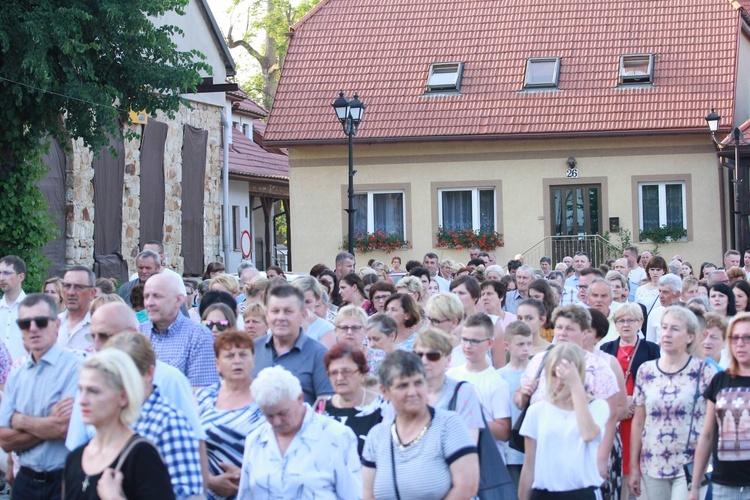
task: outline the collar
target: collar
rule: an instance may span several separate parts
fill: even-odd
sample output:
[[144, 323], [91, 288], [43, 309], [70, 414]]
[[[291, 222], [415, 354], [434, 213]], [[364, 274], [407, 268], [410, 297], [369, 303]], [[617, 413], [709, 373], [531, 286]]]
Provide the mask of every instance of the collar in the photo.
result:
[[26, 294], [22, 288], [12, 307], [7, 303], [5, 294], [0, 300], [0, 308], [4, 307], [11, 309], [18, 309], [20, 304], [26, 296]]
[[[305, 335], [303, 330], [301, 327], [299, 333], [297, 340], [291, 350], [296, 349], [301, 351], [304, 347], [307, 342], [307, 335]], [[274, 334], [270, 333], [265, 336], [267, 337], [264, 344], [266, 348], [274, 349], [273, 340], [273, 335]]]
[[[302, 424], [295, 437], [305, 433], [306, 428], [310, 425], [314, 418], [315, 413], [312, 408], [308, 403], [303, 403], [305, 410], [305, 414], [303, 418]], [[268, 424], [260, 435], [259, 440], [260, 443], [267, 443], [272, 440], [276, 440], [272, 425]], [[318, 441], [323, 433], [321, 432], [310, 432], [305, 434], [305, 440]]]
[[163, 335], [168, 336], [172, 332], [175, 327], [179, 326], [182, 321], [181, 317], [186, 321], [190, 321], [188, 318], [184, 317], [179, 310], [178, 310], [175, 318], [165, 330], [160, 331], [156, 328], [155, 324], [151, 322], [151, 334]]
[[25, 362], [27, 367], [32, 368], [42, 362], [51, 365], [55, 365], [62, 355], [63, 349], [55, 342], [51, 348], [40, 358], [39, 362], [34, 362], [33, 356], [29, 353]]
[[[64, 324], [66, 329], [68, 324], [66, 324], [69, 310], [66, 310], [61, 313], [57, 315], [61, 322], [61, 328]], [[90, 323], [91, 319], [91, 313], [87, 312], [85, 316], [77, 326], [79, 328], [86, 325]]]
[[153, 391], [149, 397], [143, 402], [141, 413], [144, 415], [148, 413], [152, 408], [161, 398], [159, 390], [157, 386], [153, 384]]

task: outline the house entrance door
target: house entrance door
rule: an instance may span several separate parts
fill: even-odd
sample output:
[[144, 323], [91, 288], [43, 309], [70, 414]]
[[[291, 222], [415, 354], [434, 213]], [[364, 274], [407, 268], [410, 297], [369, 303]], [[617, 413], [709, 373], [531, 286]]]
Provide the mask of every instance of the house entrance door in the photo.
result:
[[601, 184], [583, 184], [581, 185], [550, 186], [551, 206], [551, 212], [552, 258], [553, 262], [560, 262], [564, 256], [568, 255], [572, 256], [576, 251], [586, 251], [592, 257], [599, 253], [595, 247], [598, 239], [590, 236], [601, 234]]

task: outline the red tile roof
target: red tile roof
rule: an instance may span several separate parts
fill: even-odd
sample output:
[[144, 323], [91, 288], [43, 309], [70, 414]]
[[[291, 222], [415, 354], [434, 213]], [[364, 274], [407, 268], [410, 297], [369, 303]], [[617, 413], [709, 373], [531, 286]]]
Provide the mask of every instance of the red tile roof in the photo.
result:
[[[736, 50], [741, 12], [730, 0], [599, 1], [481, 0], [324, 0], [295, 26], [265, 136], [266, 142], [281, 145], [342, 141], [345, 137], [330, 105], [343, 89], [350, 98], [356, 90], [367, 107], [357, 140], [362, 142], [452, 138], [595, 135], [682, 131], [706, 133], [705, 116], [713, 105], [722, 116], [724, 125], [733, 123]], [[617, 88], [620, 54], [655, 53], [653, 88]], [[527, 57], [562, 57], [558, 91], [522, 92]], [[464, 62], [461, 95], [423, 97], [430, 62]]]
[[229, 173], [245, 176], [271, 178], [289, 181], [289, 159], [285, 152], [278, 153], [269, 152], [239, 131], [233, 129], [232, 140], [229, 150]]
[[263, 107], [252, 100], [244, 90], [240, 89], [236, 91], [227, 92], [227, 97], [232, 103], [234, 111], [245, 115], [249, 115], [258, 118], [264, 118], [268, 116], [268, 111]]

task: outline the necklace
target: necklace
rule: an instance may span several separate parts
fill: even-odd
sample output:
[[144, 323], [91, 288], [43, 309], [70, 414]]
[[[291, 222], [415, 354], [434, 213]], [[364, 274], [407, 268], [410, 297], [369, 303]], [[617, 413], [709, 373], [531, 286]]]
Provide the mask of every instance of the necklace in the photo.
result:
[[86, 492], [87, 489], [90, 483], [89, 482], [89, 477], [90, 476], [86, 475], [84, 480], [82, 483], [82, 492]]
[[402, 445], [396, 426], [396, 422], [394, 421], [391, 427], [391, 435], [393, 440], [401, 451], [403, 451], [419, 442], [426, 432], [431, 424], [432, 420], [431, 417], [424, 426], [419, 433], [411, 442]]

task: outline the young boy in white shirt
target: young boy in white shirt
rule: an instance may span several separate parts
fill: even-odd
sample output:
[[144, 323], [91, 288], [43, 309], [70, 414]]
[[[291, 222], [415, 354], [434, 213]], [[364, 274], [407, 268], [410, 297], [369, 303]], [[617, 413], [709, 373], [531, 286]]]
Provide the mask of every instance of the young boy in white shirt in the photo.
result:
[[465, 322], [459, 339], [466, 362], [449, 370], [446, 375], [454, 380], [470, 382], [477, 392], [483, 408], [483, 413], [489, 429], [496, 441], [499, 451], [504, 455], [504, 446], [502, 441], [507, 441], [510, 435], [511, 423], [511, 406], [510, 391], [507, 384], [487, 360], [487, 354], [493, 346], [494, 329], [491, 319], [485, 313], [478, 313], [468, 317]]
[[[509, 363], [496, 371], [503, 378], [508, 385], [511, 395], [515, 392], [520, 384], [521, 377], [529, 362], [529, 355], [532, 344], [532, 332], [528, 325], [520, 321], [514, 321], [507, 326], [504, 333], [504, 341], [506, 349], [510, 357]], [[518, 486], [522, 467], [524, 460], [524, 454], [507, 446], [505, 450], [506, 466], [510, 475], [517, 487]], [[511, 420], [512, 426], [520, 416], [521, 410], [511, 403]]]

